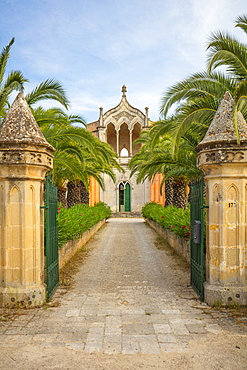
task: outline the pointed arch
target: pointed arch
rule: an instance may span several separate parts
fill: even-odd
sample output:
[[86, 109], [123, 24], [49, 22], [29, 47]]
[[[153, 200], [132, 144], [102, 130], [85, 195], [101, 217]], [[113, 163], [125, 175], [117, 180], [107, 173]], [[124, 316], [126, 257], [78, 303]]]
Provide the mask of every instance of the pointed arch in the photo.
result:
[[9, 197], [10, 203], [9, 226], [9, 238], [10, 240], [9, 245], [12, 247], [9, 251], [9, 258], [11, 258], [11, 264], [12, 268], [11, 273], [12, 274], [11, 278], [13, 282], [22, 282], [23, 259], [22, 256], [22, 249], [21, 247], [23, 243], [22, 232], [22, 217], [25, 217], [25, 215], [22, 215], [21, 208], [21, 192], [18, 186], [14, 185], [10, 190]]
[[[227, 245], [228, 247], [226, 253], [226, 265], [230, 267], [238, 266], [239, 260], [239, 252], [238, 248], [239, 232], [239, 213], [238, 208], [239, 190], [235, 184], [231, 184], [227, 189], [227, 193], [226, 202], [227, 200], [226, 209], [227, 209], [226, 214], [226, 231]], [[238, 279], [236, 275], [234, 279]]]
[[117, 135], [115, 127], [113, 123], [112, 122], [108, 124], [107, 127], [106, 133], [107, 143], [110, 144], [114, 151], [117, 152], [117, 142], [116, 135]]
[[133, 155], [138, 154], [136, 153], [140, 150], [141, 144], [139, 144], [135, 146], [133, 144], [135, 140], [139, 138], [140, 134], [142, 129], [140, 123], [135, 123], [134, 127], [133, 125], [132, 136], [132, 143], [133, 151]]
[[126, 148], [130, 154], [130, 132], [127, 124], [125, 122], [120, 126], [119, 135], [119, 147], [120, 153], [123, 148]]
[[119, 211], [122, 212], [130, 212], [131, 210], [131, 186], [128, 181], [121, 181], [118, 186], [119, 196]]

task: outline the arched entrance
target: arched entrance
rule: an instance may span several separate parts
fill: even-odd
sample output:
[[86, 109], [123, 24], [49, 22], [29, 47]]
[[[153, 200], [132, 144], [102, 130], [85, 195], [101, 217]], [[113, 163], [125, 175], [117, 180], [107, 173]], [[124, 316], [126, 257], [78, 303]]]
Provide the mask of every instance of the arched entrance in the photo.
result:
[[122, 212], [130, 212], [131, 210], [131, 190], [130, 185], [128, 182], [124, 181], [119, 184], [119, 211]]

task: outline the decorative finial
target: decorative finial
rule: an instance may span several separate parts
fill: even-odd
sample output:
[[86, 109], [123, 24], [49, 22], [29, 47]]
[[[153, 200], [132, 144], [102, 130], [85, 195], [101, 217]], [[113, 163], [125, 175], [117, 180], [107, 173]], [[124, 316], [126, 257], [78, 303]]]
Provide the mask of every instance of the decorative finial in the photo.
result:
[[122, 89], [123, 96], [126, 96], [127, 89], [125, 85], [124, 86], [123, 84]]

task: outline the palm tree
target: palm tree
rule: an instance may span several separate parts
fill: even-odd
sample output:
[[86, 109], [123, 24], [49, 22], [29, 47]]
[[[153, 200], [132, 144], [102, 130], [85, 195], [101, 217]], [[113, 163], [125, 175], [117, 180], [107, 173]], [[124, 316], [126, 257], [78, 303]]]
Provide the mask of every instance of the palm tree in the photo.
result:
[[4, 47], [0, 55], [0, 123], [6, 113], [6, 111], [9, 107], [8, 101], [10, 94], [14, 91], [23, 91], [24, 87], [24, 83], [29, 81], [23, 76], [22, 71], [11, 71], [5, 79], [7, 63], [10, 56], [10, 49], [14, 42], [14, 38], [12, 38], [8, 45]]
[[143, 181], [146, 179], [152, 180], [156, 174], [161, 173], [164, 177], [164, 178], [161, 188], [166, 180], [166, 205], [175, 205], [180, 208], [185, 208], [187, 203], [185, 192], [185, 188], [191, 179], [194, 178], [200, 177], [201, 171], [197, 169], [196, 164], [195, 138], [192, 135], [180, 140], [179, 150], [176, 160], [172, 155], [171, 151], [172, 141], [172, 137], [166, 134], [160, 137], [154, 148], [152, 146], [152, 141], [154, 133], [156, 129], [155, 125], [147, 131], [142, 133], [140, 138], [135, 141], [135, 144], [142, 144], [140, 151], [130, 160], [131, 175], [137, 172], [137, 182]]
[[[170, 108], [176, 106], [174, 123], [169, 129], [174, 140], [173, 145], [173, 153], [177, 152], [180, 139], [188, 129], [200, 127], [201, 135], [197, 137], [200, 141], [203, 138], [226, 91], [230, 92], [234, 99], [235, 105], [233, 114], [235, 123], [235, 130], [239, 141], [236, 119], [237, 111], [241, 111], [247, 120], [247, 107], [246, 103], [247, 89], [247, 46], [226, 34], [219, 32], [212, 35], [210, 42], [208, 46], [209, 51], [208, 62], [208, 71], [193, 74], [186, 79], [169, 88], [162, 99], [161, 112], [166, 120], [169, 116], [169, 112]], [[238, 17], [236, 26], [242, 28], [246, 33], [247, 25], [247, 17]], [[218, 71], [216, 68], [226, 66], [226, 72]], [[160, 134], [166, 130], [160, 124]]]
[[[89, 132], [85, 130], [85, 120], [80, 115], [69, 115], [59, 108], [53, 108], [45, 110], [41, 107], [35, 107], [35, 104], [47, 99], [57, 101], [68, 110], [69, 102], [64, 89], [60, 83], [53, 79], [48, 79], [41, 83], [25, 96], [25, 98], [30, 107], [35, 118], [48, 142], [56, 149], [54, 156], [54, 167], [52, 171], [53, 178], [58, 187], [61, 188], [65, 181], [82, 182], [88, 190], [90, 176], [94, 177], [103, 189], [104, 187], [102, 174], [106, 173], [115, 181], [115, 176], [113, 168], [121, 169], [116, 159], [116, 155], [109, 145], [98, 140]], [[14, 37], [3, 50], [0, 56], [0, 120], [4, 117], [9, 106], [9, 98], [11, 93], [15, 90], [24, 91], [24, 82], [29, 82], [23, 76], [20, 71], [11, 72], [8, 77], [4, 79], [7, 63], [10, 53], [10, 49], [14, 42]], [[84, 127], [74, 127], [79, 125]]]
[[[24, 83], [29, 82], [29, 80], [24, 77], [21, 71], [14, 71], [10, 72], [6, 78], [5, 77], [7, 67], [7, 63], [10, 56], [11, 47], [16, 39], [13, 38], [6, 47], [4, 47], [0, 55], [0, 123], [10, 106], [9, 101], [10, 96], [13, 91], [24, 91]], [[65, 91], [60, 82], [53, 79], [48, 79], [38, 85], [30, 92], [25, 96], [27, 102], [32, 110], [34, 104], [42, 100], [53, 100], [57, 101], [61, 104], [67, 109], [69, 104]]]
[[[241, 42], [227, 33], [217, 32], [212, 34], [208, 48], [209, 52], [208, 57], [208, 71], [210, 72], [220, 67], [224, 67], [227, 75], [236, 82], [236, 86], [232, 95], [235, 102], [233, 116], [233, 120], [234, 122], [236, 135], [239, 143], [239, 138], [237, 122], [237, 112], [241, 111], [245, 118], [247, 117], [247, 45]], [[236, 19], [235, 26], [241, 28], [247, 35], [247, 16], [240, 16]]]
[[63, 110], [56, 108], [49, 109], [45, 111], [43, 108], [39, 107], [33, 111], [34, 116], [42, 131], [46, 139], [56, 150], [54, 154], [54, 163], [52, 173], [54, 182], [61, 191], [66, 183], [71, 182], [81, 187], [81, 182], [88, 191], [89, 185], [90, 177], [94, 177], [103, 189], [104, 185], [102, 174], [107, 173], [115, 182], [115, 176], [113, 168], [121, 169], [118, 163], [116, 154], [109, 145], [100, 141], [89, 132], [82, 127], [78, 127], [79, 124], [85, 126], [85, 120], [80, 115], [67, 115]]

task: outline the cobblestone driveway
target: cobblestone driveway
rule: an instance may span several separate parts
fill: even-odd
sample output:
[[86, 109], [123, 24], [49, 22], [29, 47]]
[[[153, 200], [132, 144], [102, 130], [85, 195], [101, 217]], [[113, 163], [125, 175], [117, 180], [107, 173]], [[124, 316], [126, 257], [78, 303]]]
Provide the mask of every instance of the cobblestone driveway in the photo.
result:
[[34, 309], [27, 311], [13, 321], [0, 322], [0, 342], [2, 348], [20, 346], [31, 346], [34, 351], [44, 348], [59, 348], [90, 353], [123, 354], [159, 354], [171, 352], [185, 352], [190, 350], [191, 344], [204, 338], [221, 334], [231, 335], [238, 334], [242, 336], [246, 334], [244, 327], [238, 324], [227, 316], [211, 309], [197, 300], [195, 294], [189, 286], [189, 273], [179, 269], [171, 256], [167, 255], [164, 250], [158, 250], [154, 245], [157, 235], [146, 225], [142, 219], [115, 219], [108, 220], [107, 225], [100, 230], [89, 243], [93, 247], [76, 278], [76, 284], [69, 292], [61, 297], [59, 289], [53, 300], [59, 300], [61, 304], [57, 307], [45, 309]]

